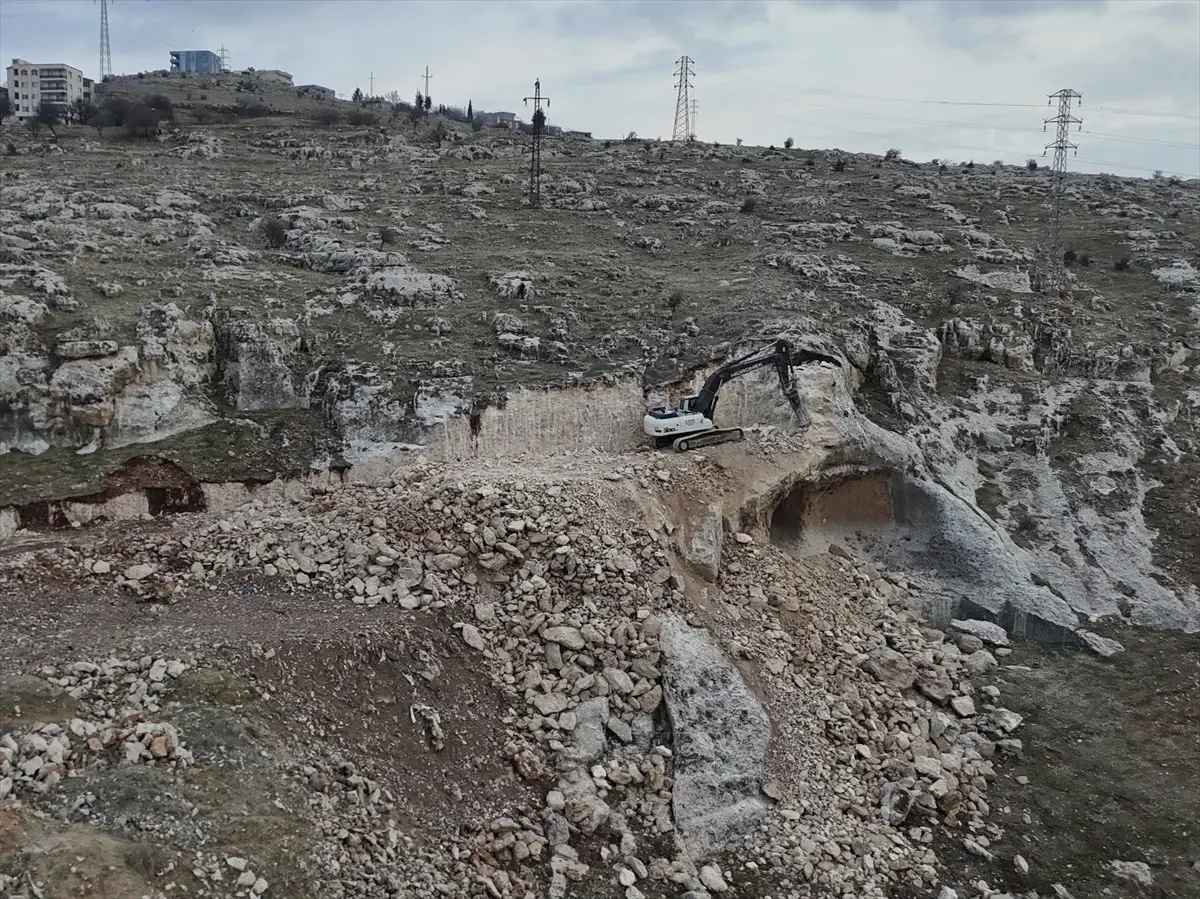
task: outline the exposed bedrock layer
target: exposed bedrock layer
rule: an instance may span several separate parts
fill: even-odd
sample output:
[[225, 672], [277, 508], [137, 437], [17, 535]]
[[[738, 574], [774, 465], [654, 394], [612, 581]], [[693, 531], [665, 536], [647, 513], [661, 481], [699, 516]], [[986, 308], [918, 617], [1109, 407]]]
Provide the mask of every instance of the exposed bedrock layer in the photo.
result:
[[825, 551], [836, 545], [875, 559], [887, 567], [923, 577], [946, 594], [949, 603], [934, 616], [978, 617], [997, 622], [1018, 635], [1037, 640], [1078, 641], [1104, 652], [1118, 648], [1081, 627], [1079, 616], [1064, 599], [1038, 580], [1015, 545], [1003, 530], [978, 509], [932, 479], [890, 469], [842, 466], [803, 480], [786, 483], [774, 492], [764, 522], [774, 543], [799, 556]]
[[[892, 567], [925, 573], [942, 585], [949, 605], [964, 615], [971, 609], [1028, 636], [1055, 639], [1106, 615], [1149, 627], [1200, 630], [1200, 602], [1189, 584], [1173, 584], [1154, 564], [1151, 551], [1156, 537], [1141, 516], [1140, 503], [1150, 484], [1125, 463], [1130, 490], [1091, 495], [1089, 485], [1116, 482], [1116, 474], [1078, 478], [1046, 457], [1044, 427], [1030, 438], [998, 412], [950, 415], [914, 379], [912, 389], [897, 381], [919, 422], [914, 428], [889, 429], [866, 417], [863, 361], [852, 354], [854, 365], [804, 365], [797, 374], [814, 424], [799, 440], [784, 441], [774, 471], [793, 469], [767, 486], [753, 468], [760, 456], [752, 449], [742, 461], [753, 483], [740, 486], [738, 509], [717, 495], [695, 499], [720, 506], [709, 519], [679, 523], [691, 541], [686, 553], [693, 568], [711, 580], [719, 572], [722, 517], [734, 517], [788, 537], [799, 553], [834, 541], [859, 550]], [[597, 385], [557, 390], [515, 389], [502, 401], [482, 409], [470, 404], [465, 387], [449, 379], [436, 390], [427, 383], [414, 402], [423, 426], [413, 443], [388, 442], [398, 435], [362, 434], [363, 448], [345, 479], [358, 483], [386, 483], [393, 472], [422, 454], [432, 459], [476, 458], [500, 460], [536, 455], [612, 456], [646, 448], [640, 422], [647, 400], [639, 379], [628, 377]], [[86, 495], [48, 498], [51, 504], [0, 511], [0, 534], [20, 526], [86, 523], [95, 519], [214, 508], [218, 493], [259, 489], [254, 485], [219, 488], [174, 471], [129, 486], [142, 492], [140, 499], [120, 500], [108, 485]], [[796, 438], [793, 414], [768, 369], [731, 382], [721, 395], [719, 422]], [[332, 465], [304, 473], [299, 482], [341, 483], [343, 476]], [[1116, 457], [1108, 451], [1077, 457], [1096, 470], [1110, 471]], [[671, 389], [674, 394], [695, 388], [703, 371]], [[359, 411], [377, 423], [390, 420], [369, 404]], [[726, 447], [717, 454], [732, 461], [744, 451]], [[1048, 394], [1038, 402], [1061, 405], [1066, 399]], [[932, 363], [911, 368], [932, 379]], [[1002, 411], [1006, 397], [986, 395]], [[1032, 520], [1037, 526], [1036, 540], [1024, 533]], [[667, 397], [656, 388], [648, 401], [659, 402]]]
[[754, 825], [766, 814], [767, 805], [762, 793], [763, 767], [771, 734], [767, 713], [738, 673], [738, 669], [706, 630], [689, 627], [682, 619], [672, 617], [664, 621], [660, 638], [665, 659], [664, 694], [674, 740], [675, 782], [673, 792], [673, 809], [680, 847], [696, 859]]

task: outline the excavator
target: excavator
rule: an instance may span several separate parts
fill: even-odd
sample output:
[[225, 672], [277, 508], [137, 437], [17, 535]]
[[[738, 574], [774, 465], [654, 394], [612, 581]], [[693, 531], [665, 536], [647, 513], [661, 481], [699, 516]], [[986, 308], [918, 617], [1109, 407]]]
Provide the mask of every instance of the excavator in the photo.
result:
[[779, 339], [770, 347], [747, 354], [717, 369], [707, 378], [697, 394], [684, 397], [677, 408], [659, 407], [649, 409], [644, 418], [644, 430], [658, 448], [673, 447], [677, 452], [744, 440], [742, 428], [718, 428], [712, 420], [720, 388], [734, 378], [761, 367], [774, 366], [778, 375], [781, 390], [789, 402], [802, 428], [808, 428], [811, 423], [792, 375], [793, 364], [822, 361], [840, 365], [840, 359], [811, 351], [795, 352], [787, 340]]

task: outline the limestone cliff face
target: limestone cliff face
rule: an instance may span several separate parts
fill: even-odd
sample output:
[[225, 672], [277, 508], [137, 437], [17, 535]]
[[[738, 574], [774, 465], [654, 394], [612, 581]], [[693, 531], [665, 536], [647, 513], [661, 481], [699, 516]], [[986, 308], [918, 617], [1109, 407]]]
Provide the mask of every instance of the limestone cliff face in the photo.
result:
[[106, 336], [104, 327], [74, 329], [42, 342], [28, 335], [18, 345], [11, 317], [3, 317], [5, 299], [8, 309], [25, 305], [27, 297], [0, 297], [0, 329], [8, 324], [10, 351], [0, 356], [0, 452], [15, 451], [37, 454], [51, 448], [94, 449], [150, 441], [199, 427], [213, 420], [216, 412], [202, 390], [212, 379], [215, 357], [214, 334], [211, 323], [188, 320], [174, 303], [144, 308], [135, 341], [123, 344]]
[[[1176, 444], [1171, 429], [1188, 411], [1158, 406], [1149, 372], [1194, 364], [1193, 350], [1124, 349], [1107, 354], [1076, 349], [1069, 334], [1038, 327], [1005, 330], [959, 318], [927, 330], [881, 302], [844, 332], [814, 332], [809, 322], [782, 320], [765, 324], [767, 330], [840, 357], [844, 366], [808, 365], [797, 373], [823, 450], [812, 474], [860, 458], [860, 469], [906, 471], [935, 529], [947, 534], [949, 554], [974, 570], [937, 572], [959, 595], [999, 618], [1019, 610], [1068, 630], [1090, 619], [1115, 615], [1149, 626], [1200, 629], [1200, 605], [1193, 585], [1173, 584], [1153, 563], [1154, 536], [1142, 515], [1143, 500], [1155, 483], [1139, 466], [1151, 447]], [[309, 370], [302, 329], [290, 319], [259, 323], [236, 311], [196, 322], [169, 303], [144, 307], [133, 344], [81, 332], [0, 356], [0, 448], [36, 454], [52, 446], [87, 450], [155, 440], [213, 422], [221, 405], [239, 411], [321, 407], [350, 450], [420, 443], [431, 457], [515, 456], [529, 452], [619, 451], [637, 446], [645, 398], [634, 380], [567, 390], [512, 390], [502, 403], [477, 406], [470, 377], [430, 378], [418, 384], [411, 402], [398, 399], [387, 376], [371, 365], [347, 364]], [[794, 433], [794, 420], [769, 370], [733, 381], [721, 394], [721, 424]], [[952, 396], [938, 389], [942, 368], [956, 358], [987, 364]], [[9, 296], [5, 305], [11, 334], [38, 321], [38, 302]], [[1056, 373], [1054, 379], [1028, 382], [1019, 391], [987, 376], [988, 369]], [[866, 388], [880, 392], [895, 418], [889, 428], [870, 421]], [[695, 389], [705, 370], [689, 382], [649, 392], [653, 400]], [[920, 559], [894, 557], [893, 564], [920, 565]]]

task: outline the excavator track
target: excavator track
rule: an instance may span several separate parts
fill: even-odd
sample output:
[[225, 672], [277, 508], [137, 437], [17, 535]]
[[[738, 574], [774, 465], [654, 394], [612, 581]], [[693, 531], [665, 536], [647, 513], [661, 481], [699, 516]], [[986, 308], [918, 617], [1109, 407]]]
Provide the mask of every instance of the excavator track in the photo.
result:
[[672, 444], [673, 448], [678, 452], [683, 452], [701, 447], [717, 445], [732, 442], [739, 442], [744, 440], [744, 431], [740, 428], [729, 428], [725, 429], [716, 429], [675, 439]]

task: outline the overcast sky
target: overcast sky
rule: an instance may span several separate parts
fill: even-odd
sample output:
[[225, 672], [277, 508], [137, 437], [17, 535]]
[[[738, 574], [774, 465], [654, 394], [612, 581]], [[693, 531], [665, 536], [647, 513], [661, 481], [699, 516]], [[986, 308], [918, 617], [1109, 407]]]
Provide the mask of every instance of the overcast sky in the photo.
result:
[[[1082, 92], [1082, 131], [1072, 131], [1079, 150], [1070, 169], [1148, 176], [1154, 169], [1200, 178], [1200, 0], [618, 0], [109, 0], [113, 69], [119, 74], [167, 67], [171, 49], [227, 49], [232, 67], [281, 68], [300, 83], [321, 83], [348, 95], [356, 87], [381, 93], [394, 88], [407, 98], [424, 86], [420, 76], [428, 65], [434, 102], [529, 114], [521, 99], [532, 92], [535, 77], [550, 98], [549, 122], [603, 136], [670, 137], [675, 113], [675, 61], [685, 53], [694, 60], [698, 136], [701, 140], [779, 146], [790, 135], [798, 146], [880, 152], [895, 146], [908, 158], [1019, 162], [1041, 154], [1054, 133], [1042, 131], [1049, 94], [1063, 87]], [[93, 0], [0, 0], [0, 58], [74, 64], [93, 77], [98, 72], [100, 6]]]

